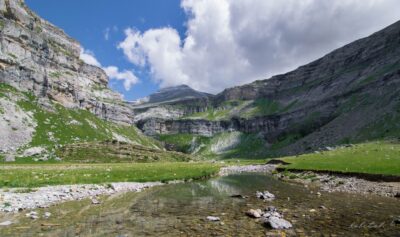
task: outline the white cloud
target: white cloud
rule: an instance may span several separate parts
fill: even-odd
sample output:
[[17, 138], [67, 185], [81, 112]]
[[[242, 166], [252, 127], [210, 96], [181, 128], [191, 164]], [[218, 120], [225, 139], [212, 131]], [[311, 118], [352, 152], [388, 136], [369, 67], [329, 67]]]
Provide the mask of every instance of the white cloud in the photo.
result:
[[113, 80], [123, 81], [123, 84], [126, 91], [129, 91], [132, 87], [132, 86], [136, 84], [140, 81], [135, 75], [132, 71], [126, 70], [120, 71], [118, 67], [114, 66], [102, 67], [102, 66], [96, 58], [93, 52], [86, 50], [82, 48], [81, 50], [80, 59], [84, 61], [85, 63], [102, 68], [110, 79]]
[[125, 90], [129, 91], [133, 85], [137, 84], [139, 81], [139, 80], [134, 74], [132, 71], [125, 70], [123, 71], [119, 71], [118, 67], [114, 66], [110, 66], [103, 68], [103, 69], [110, 78], [116, 80], [122, 80]]
[[101, 67], [101, 65], [97, 59], [96, 58], [94, 54], [94, 53], [89, 50], [85, 50], [84, 48], [81, 48], [80, 57], [80, 59], [84, 61], [87, 64], [99, 67]]
[[149, 66], [153, 78], [163, 86], [182, 84], [187, 84], [197, 89], [212, 92], [218, 92], [225, 88], [282, 73], [315, 59], [344, 44], [368, 35], [400, 19], [400, 4], [395, 0], [306, 0], [302, 1], [294, 0], [218, 0], [182, 0], [181, 5], [189, 17], [186, 23], [187, 31], [182, 40], [177, 31], [169, 27], [148, 30], [143, 33], [130, 28], [125, 31], [126, 37], [119, 45], [130, 62], [141, 67]]

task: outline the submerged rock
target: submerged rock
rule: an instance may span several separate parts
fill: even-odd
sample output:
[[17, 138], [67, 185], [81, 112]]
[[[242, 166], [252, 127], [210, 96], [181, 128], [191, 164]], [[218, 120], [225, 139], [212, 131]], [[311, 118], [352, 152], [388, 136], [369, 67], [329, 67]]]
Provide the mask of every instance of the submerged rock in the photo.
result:
[[95, 198], [92, 198], [91, 200], [92, 204], [97, 205], [101, 204], [101, 202]]
[[256, 193], [257, 198], [266, 200], [270, 201], [275, 199], [275, 195], [267, 191], [262, 192], [258, 191]]
[[261, 210], [259, 209], [253, 210], [255, 209], [251, 209], [247, 211], [246, 214], [248, 216], [254, 218], [260, 218], [263, 214]]

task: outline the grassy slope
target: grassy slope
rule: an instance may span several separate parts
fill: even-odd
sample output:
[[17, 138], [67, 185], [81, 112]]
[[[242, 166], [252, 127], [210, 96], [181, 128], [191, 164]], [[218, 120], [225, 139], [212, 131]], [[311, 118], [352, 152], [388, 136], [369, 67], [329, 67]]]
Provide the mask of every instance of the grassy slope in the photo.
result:
[[79, 109], [68, 109], [58, 104], [54, 103], [54, 111], [49, 111], [44, 109], [37, 103], [37, 99], [28, 93], [19, 92], [14, 88], [3, 83], [0, 83], [0, 97], [7, 98], [11, 97], [18, 98], [17, 106], [26, 111], [32, 112], [37, 125], [35, 132], [30, 143], [21, 149], [22, 150], [26, 148], [40, 146], [45, 147], [52, 152], [62, 145], [85, 142], [93, 142], [109, 140], [113, 140], [115, 135], [126, 138], [136, 144], [152, 148], [162, 148], [161, 144], [157, 141], [153, 139], [140, 134], [135, 126], [125, 126], [102, 120], [88, 111]]
[[298, 157], [293, 157], [283, 158], [282, 160], [292, 164], [284, 166], [291, 169], [310, 170], [320, 170], [344, 172], [351, 172], [375, 174], [396, 175], [400, 175], [400, 144], [392, 142], [372, 142], [370, 143], [359, 144], [349, 148], [341, 148], [331, 151], [316, 153], [302, 155]]
[[56, 153], [58, 157], [62, 157], [63, 161], [69, 162], [86, 163], [103, 163], [134, 162], [149, 162], [164, 161], [162, 162], [171, 161], [189, 161], [194, 159], [188, 155], [177, 152], [168, 152], [163, 150], [150, 148], [127, 143], [117, 142], [92, 142], [90, 143], [84, 143], [70, 144], [58, 149]]
[[184, 163], [174, 162], [172, 163], [142, 163], [130, 164], [126, 163], [122, 164], [94, 164], [86, 165], [68, 164], [14, 165], [9, 164], [0, 166], [0, 187], [35, 187], [51, 185], [72, 184], [79, 184], [119, 182], [137, 182], [160, 181], [196, 179], [210, 176], [218, 172], [220, 165], [207, 163]]

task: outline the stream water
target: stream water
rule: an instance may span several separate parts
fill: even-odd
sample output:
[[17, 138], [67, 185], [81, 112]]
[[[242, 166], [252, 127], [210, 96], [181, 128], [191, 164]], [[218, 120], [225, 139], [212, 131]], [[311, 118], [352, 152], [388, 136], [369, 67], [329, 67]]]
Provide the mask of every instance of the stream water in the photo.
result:
[[[140, 193], [132, 193], [102, 198], [102, 205], [92, 205], [89, 200], [65, 203], [38, 211], [42, 212], [49, 211], [53, 215], [48, 219], [31, 220], [25, 217], [24, 213], [5, 217], [13, 219], [19, 223], [5, 227], [0, 227], [0, 236], [267, 236], [400, 236], [400, 224], [396, 224], [392, 221], [400, 216], [400, 200], [392, 198], [386, 198], [370, 195], [366, 196], [342, 193], [324, 193], [320, 196], [316, 195], [317, 190], [312, 190], [299, 185], [282, 182], [268, 175], [262, 174], [240, 174], [212, 179], [205, 181], [167, 185], [150, 189]], [[248, 217], [244, 214], [248, 209], [264, 208], [271, 205], [277, 207], [283, 214], [285, 219], [289, 220], [294, 225], [294, 229], [284, 232], [271, 230], [255, 220]], [[258, 190], [262, 191], [267, 190], [275, 194], [277, 198], [270, 202], [265, 202], [256, 198], [254, 193]], [[207, 215], [220, 217], [221, 222], [211, 222], [206, 220]], [[246, 195], [250, 198], [242, 199], [229, 197], [235, 194]]]

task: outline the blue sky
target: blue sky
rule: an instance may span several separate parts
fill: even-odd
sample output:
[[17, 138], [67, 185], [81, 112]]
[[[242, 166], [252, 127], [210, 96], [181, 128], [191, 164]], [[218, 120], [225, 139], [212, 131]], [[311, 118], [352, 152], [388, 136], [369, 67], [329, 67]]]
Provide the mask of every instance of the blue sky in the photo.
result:
[[[80, 42], [84, 48], [93, 52], [98, 60], [103, 65], [115, 65], [123, 69], [134, 69], [141, 82], [133, 87], [130, 91], [126, 91], [120, 81], [110, 81], [110, 87], [125, 95], [125, 99], [131, 100], [143, 97], [157, 90], [159, 86], [151, 80], [148, 71], [132, 64], [127, 61], [122, 51], [117, 49], [116, 45], [125, 38], [124, 31], [127, 27], [132, 27], [142, 31], [152, 28], [156, 28], [168, 26], [175, 28], [179, 33], [183, 35], [185, 31], [184, 26], [185, 13], [180, 7], [180, 0], [149, 0], [143, 1], [121, 0], [116, 1], [108, 0], [69, 0], [65, 1], [43, 0], [26, 0], [27, 5], [43, 18], [63, 29], [66, 33]], [[109, 28], [109, 37], [107, 41], [105, 38], [105, 31]]]
[[[79, 41], [85, 49], [93, 52], [83, 54], [86, 62], [99, 62], [110, 77], [110, 87], [123, 94], [126, 100], [132, 100], [146, 96], [162, 87], [186, 84], [197, 90], [216, 94], [226, 88], [252, 82], [259, 79], [266, 79], [274, 75], [286, 72], [317, 59], [335, 49], [360, 38], [365, 37], [395, 22], [400, 20], [400, 5], [397, 0], [310, 0], [306, 1], [290, 0], [112, 0], [26, 0], [27, 5], [44, 18], [63, 29], [68, 34]], [[108, 39], [104, 36], [108, 29]]]

